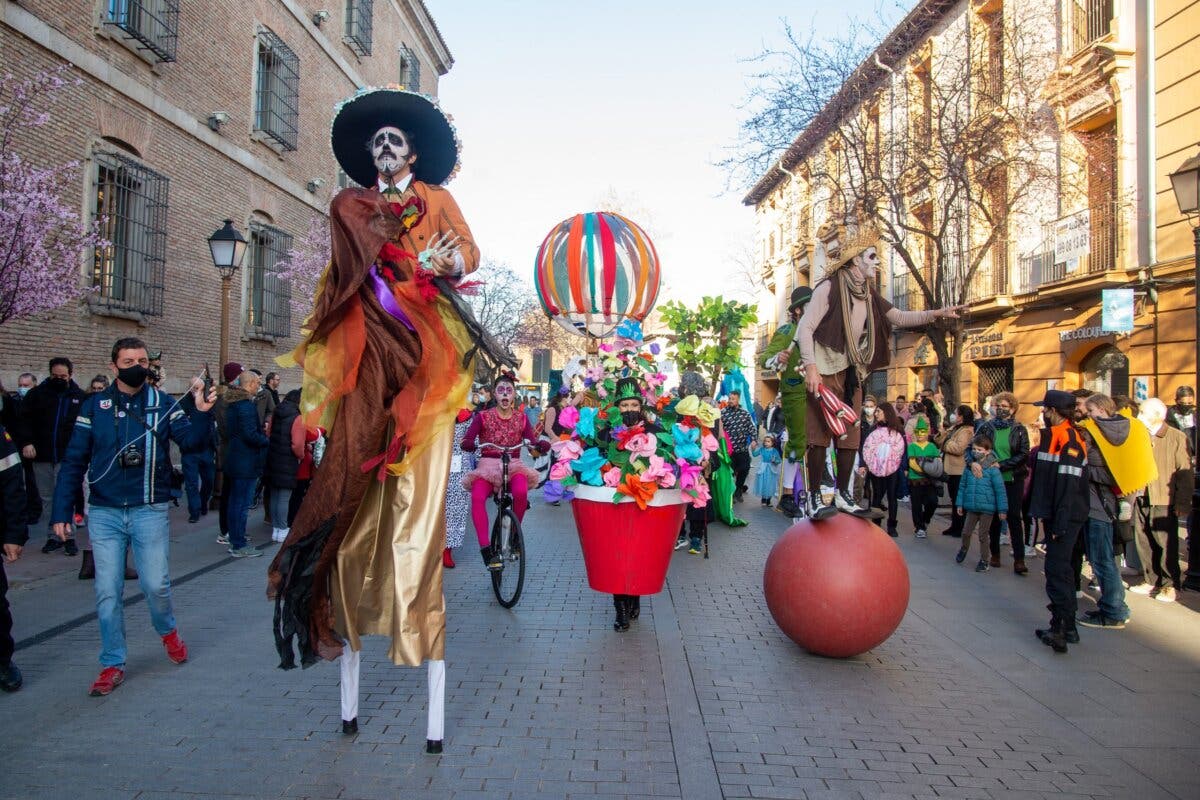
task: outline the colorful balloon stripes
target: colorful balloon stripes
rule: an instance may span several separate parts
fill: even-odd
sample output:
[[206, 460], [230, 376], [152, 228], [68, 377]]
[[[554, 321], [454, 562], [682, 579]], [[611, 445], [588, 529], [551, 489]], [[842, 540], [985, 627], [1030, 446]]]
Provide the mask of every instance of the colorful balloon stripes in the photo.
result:
[[661, 274], [656, 250], [646, 233], [634, 222], [614, 212], [589, 212], [566, 219], [553, 228], [539, 248], [535, 262], [534, 281], [543, 311], [573, 333], [598, 338], [607, 337], [624, 318], [643, 320], [654, 306], [659, 289]]

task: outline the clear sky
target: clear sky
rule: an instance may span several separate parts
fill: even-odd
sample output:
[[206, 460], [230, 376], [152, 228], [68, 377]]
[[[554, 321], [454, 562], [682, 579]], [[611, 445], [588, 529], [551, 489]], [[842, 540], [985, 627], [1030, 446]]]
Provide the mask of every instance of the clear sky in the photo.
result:
[[686, 301], [735, 289], [730, 261], [753, 246], [752, 210], [741, 205], [742, 190], [725, 191], [725, 174], [713, 164], [736, 136], [749, 76], [758, 65], [744, 62], [767, 46], [781, 46], [785, 16], [796, 31], [836, 32], [850, 14], [876, 18], [880, 0], [802, 1], [618, 0], [598, 4], [560, 0], [425, 0], [456, 60], [438, 88], [443, 108], [453, 116], [463, 144], [462, 170], [450, 185], [485, 256], [530, 276], [537, 247], [552, 227], [567, 216], [594, 209], [603, 198], [616, 197], [624, 211], [652, 234], [662, 262], [667, 295]]

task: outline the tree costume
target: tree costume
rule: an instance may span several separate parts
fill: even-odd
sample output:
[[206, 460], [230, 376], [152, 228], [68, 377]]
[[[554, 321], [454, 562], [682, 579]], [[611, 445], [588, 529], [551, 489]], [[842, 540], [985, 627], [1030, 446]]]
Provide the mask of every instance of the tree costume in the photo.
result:
[[[452, 177], [458, 162], [458, 142], [450, 122], [429, 97], [395, 88], [363, 89], [337, 107], [331, 135], [333, 152], [347, 176], [367, 188], [346, 188], [336, 196], [330, 208], [331, 260], [320, 282], [304, 340], [285, 364], [304, 367], [301, 409], [307, 425], [329, 431], [328, 447], [287, 537], [270, 566], [268, 594], [276, 600], [274, 631], [282, 669], [295, 667], [294, 639], [303, 666], [341, 655], [345, 644], [353, 654], [342, 660], [344, 684], [356, 682], [360, 635], [388, 635], [393, 663], [416, 666], [429, 659], [431, 693], [444, 679], [444, 605], [441, 562], [445, 531], [444, 506], [456, 412], [465, 405], [477, 350], [504, 361], [504, 355], [483, 335], [457, 290], [459, 278], [477, 268], [480, 256], [455, 200], [440, 184]], [[430, 697], [430, 738], [440, 740], [440, 701]]]
[[[806, 407], [807, 469], [809, 480], [809, 515], [821, 520], [839, 510], [860, 515], [868, 511], [856, 505], [849, 489], [861, 433], [857, 420], [861, 419], [862, 384], [869, 374], [890, 364], [891, 328], [926, 326], [939, 317], [957, 316], [957, 308], [926, 311], [901, 311], [881, 296], [873, 278], [879, 262], [877, 250], [878, 235], [874, 230], [860, 229], [843, 244], [827, 277], [817, 284], [798, 324], [794, 338], [805, 370], [814, 369], [820, 378], [820, 384], [807, 386], [811, 396]], [[855, 424], [836, 438], [821, 408], [836, 404], [836, 400], [850, 405]], [[819, 489], [824, 470], [826, 450], [833, 443], [836, 449], [836, 488], [831, 505], [822, 502]], [[816, 392], [830, 393], [829, 402], [823, 404]]]
[[788, 311], [789, 321], [778, 327], [760, 360], [760, 367], [775, 369], [779, 375], [780, 392], [785, 428], [788, 434], [781, 450], [786, 459], [783, 469], [783, 489], [781, 493], [780, 508], [794, 516], [796, 512], [792, 492], [798, 463], [803, 459], [807, 444], [805, 421], [806, 422], [808, 395], [799, 347], [793, 345], [798, 320], [812, 296], [810, 287], [798, 287], [792, 291]]

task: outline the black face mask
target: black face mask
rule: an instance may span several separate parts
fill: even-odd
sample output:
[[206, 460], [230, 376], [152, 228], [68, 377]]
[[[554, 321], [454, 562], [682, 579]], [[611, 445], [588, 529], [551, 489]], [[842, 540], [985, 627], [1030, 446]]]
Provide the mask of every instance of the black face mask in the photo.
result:
[[146, 381], [151, 371], [146, 367], [140, 364], [136, 364], [132, 366], [118, 369], [117, 376], [122, 383], [134, 389], [140, 389]]
[[1194, 405], [1192, 403], [1188, 403], [1180, 402], [1178, 404], [1179, 412], [1182, 414], [1187, 415], [1192, 413], [1194, 409]]
[[622, 422], [627, 426], [631, 427], [643, 422], [643, 415], [641, 411], [625, 411], [621, 413]]
[[49, 377], [49, 383], [51, 387], [57, 390], [64, 390], [68, 385], [68, 379], [57, 377]]

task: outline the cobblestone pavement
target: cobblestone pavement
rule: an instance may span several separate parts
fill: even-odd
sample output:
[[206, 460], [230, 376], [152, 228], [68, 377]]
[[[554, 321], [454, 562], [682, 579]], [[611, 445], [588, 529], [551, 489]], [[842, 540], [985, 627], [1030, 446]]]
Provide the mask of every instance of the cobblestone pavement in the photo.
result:
[[1131, 596], [1135, 622], [1122, 632], [1082, 630], [1083, 643], [1056, 657], [1031, 635], [1046, 616], [1038, 559], [1025, 580], [1004, 569], [981, 575], [953, 563], [954, 539], [900, 537], [914, 584], [909, 613], [892, 639], [859, 659], [831, 660], [806, 655], [777, 631], [760, 596], [763, 560], [787, 521], [749, 502], [738, 508], [753, 524], [737, 531], [714, 526], [709, 561], [677, 551], [665, 592], [643, 602], [642, 618], [624, 635], [611, 630], [611, 600], [587, 589], [569, 509], [535, 505], [528, 517], [531, 560], [525, 595], [511, 613], [498, 607], [469, 543], [446, 580], [448, 607], [446, 752], [438, 758], [423, 754], [425, 671], [389, 665], [381, 639], [366, 640], [359, 736], [340, 734], [336, 666], [328, 664], [287, 672], [277, 670], [263, 588], [266, 559], [230, 561], [212, 540], [215, 517], [175, 527], [176, 612], [193, 656], [183, 667], [167, 662], [131, 581], [127, 620], [130, 648], [127, 683], [106, 699], [85, 695], [97, 669], [98, 635], [86, 584], [35, 550], [14, 571], [16, 587], [10, 594], [22, 642], [15, 659], [27, 676], [24, 690], [0, 698], [4, 750], [0, 798], [387, 798], [455, 800], [470, 798], [1037, 798], [1041, 797], [1192, 798], [1200, 796], [1199, 748], [1191, 725], [1199, 711], [1200, 620], [1192, 594], [1174, 606]]

